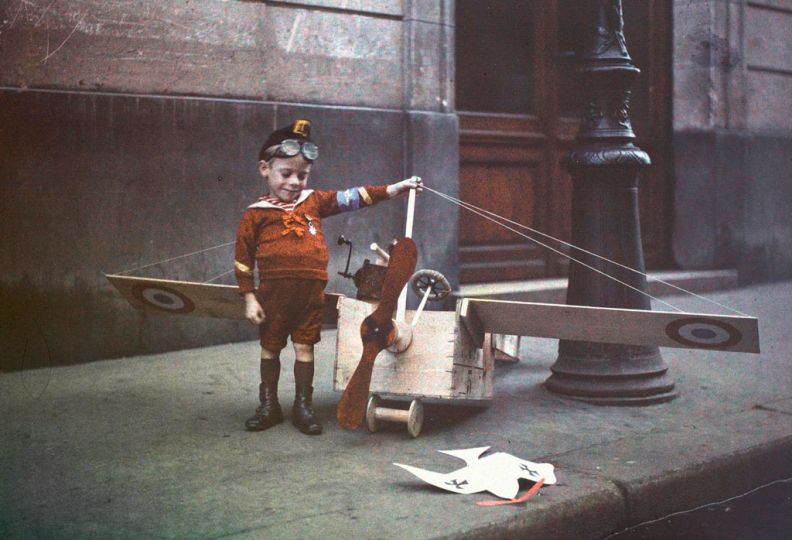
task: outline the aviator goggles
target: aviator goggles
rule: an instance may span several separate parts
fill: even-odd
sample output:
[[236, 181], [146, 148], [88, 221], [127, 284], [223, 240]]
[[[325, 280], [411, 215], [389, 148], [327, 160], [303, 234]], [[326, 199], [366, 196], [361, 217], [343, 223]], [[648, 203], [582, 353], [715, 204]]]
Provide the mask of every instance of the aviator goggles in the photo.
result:
[[306, 160], [313, 161], [317, 159], [318, 157], [319, 150], [317, 145], [308, 141], [302, 141], [295, 139], [287, 139], [283, 141], [270, 152], [270, 158], [281, 157], [293, 157], [301, 153]]

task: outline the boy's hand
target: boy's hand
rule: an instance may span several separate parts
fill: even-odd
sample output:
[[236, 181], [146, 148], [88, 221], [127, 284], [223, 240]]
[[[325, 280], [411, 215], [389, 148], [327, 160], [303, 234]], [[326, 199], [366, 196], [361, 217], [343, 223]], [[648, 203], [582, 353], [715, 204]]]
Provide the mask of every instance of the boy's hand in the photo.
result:
[[259, 325], [264, 321], [265, 315], [261, 306], [253, 293], [247, 293], [245, 296], [245, 316], [252, 324]]
[[423, 190], [423, 186], [422, 179], [417, 175], [399, 182], [392, 184], [387, 187], [387, 193], [390, 198], [409, 191], [411, 189], [416, 189], [417, 194]]

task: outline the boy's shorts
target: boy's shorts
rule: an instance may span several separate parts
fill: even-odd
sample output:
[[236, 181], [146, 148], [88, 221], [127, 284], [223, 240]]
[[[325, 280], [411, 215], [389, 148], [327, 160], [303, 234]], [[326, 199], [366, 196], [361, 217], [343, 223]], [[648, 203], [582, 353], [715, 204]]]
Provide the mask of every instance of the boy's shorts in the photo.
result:
[[323, 319], [324, 289], [327, 281], [312, 279], [277, 279], [275, 280], [266, 280], [260, 283], [257, 296], [265, 315], [265, 320], [260, 326], [260, 341], [262, 348], [275, 352], [280, 350], [286, 346], [288, 337], [291, 336], [293, 343], [306, 344], [314, 344], [320, 341], [320, 332]]

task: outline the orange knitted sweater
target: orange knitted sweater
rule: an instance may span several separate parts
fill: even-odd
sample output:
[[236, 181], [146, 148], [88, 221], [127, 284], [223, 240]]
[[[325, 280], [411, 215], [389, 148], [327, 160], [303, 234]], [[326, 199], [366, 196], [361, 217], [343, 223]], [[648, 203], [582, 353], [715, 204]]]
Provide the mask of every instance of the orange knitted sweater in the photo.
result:
[[258, 266], [260, 281], [276, 279], [297, 278], [327, 280], [328, 251], [321, 226], [321, 219], [343, 212], [369, 206], [389, 198], [386, 191], [387, 186], [367, 186], [340, 191], [325, 191], [303, 190], [291, 212], [270, 203], [263, 197], [248, 207], [243, 216], [237, 234], [235, 253], [235, 271], [240, 293], [254, 292], [255, 288], [253, 273], [254, 264]]

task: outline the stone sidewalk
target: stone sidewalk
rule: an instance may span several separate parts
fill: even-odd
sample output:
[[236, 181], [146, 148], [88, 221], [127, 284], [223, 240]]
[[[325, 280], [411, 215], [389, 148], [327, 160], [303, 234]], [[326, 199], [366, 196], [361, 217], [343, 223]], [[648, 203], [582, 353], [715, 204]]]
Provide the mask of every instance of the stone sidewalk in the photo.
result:
[[[681, 395], [670, 403], [639, 408], [601, 407], [559, 398], [542, 388], [556, 354], [556, 340], [524, 339], [520, 363], [496, 365], [495, 399], [489, 408], [427, 405], [424, 433], [411, 440], [401, 425], [376, 433], [343, 431], [333, 420], [338, 396], [331, 386], [335, 331], [325, 332], [319, 347], [315, 407], [325, 423], [325, 433], [318, 437], [303, 436], [287, 422], [261, 434], [244, 432], [243, 423], [255, 408], [258, 367], [257, 343], [236, 344], [64, 367], [0, 374], [0, 460], [0, 538], [363, 538], [599, 538], [630, 525], [739, 493], [768, 481], [792, 475], [792, 346], [789, 341], [792, 281], [710, 294], [717, 301], [760, 318], [762, 355], [662, 349]], [[475, 501], [495, 499], [489, 494], [462, 496], [435, 490], [391, 464], [395, 461], [443, 472], [458, 468], [462, 462], [436, 451], [480, 446], [556, 465], [559, 483], [519, 506], [479, 507]], [[293, 391], [292, 356], [285, 354], [280, 396], [287, 412]], [[670, 296], [670, 302], [689, 311], [712, 312], [700, 300]]]

